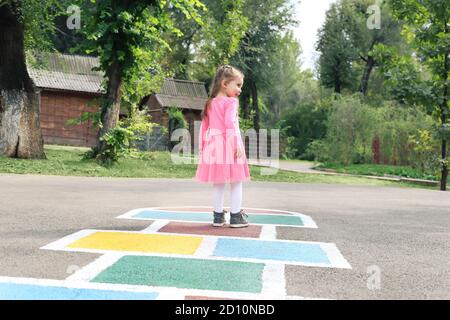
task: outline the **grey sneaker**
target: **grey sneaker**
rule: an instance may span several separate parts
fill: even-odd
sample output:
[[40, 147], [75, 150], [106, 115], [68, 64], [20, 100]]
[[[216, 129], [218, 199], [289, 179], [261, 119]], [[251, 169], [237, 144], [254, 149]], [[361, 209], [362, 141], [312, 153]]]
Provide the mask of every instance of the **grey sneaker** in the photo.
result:
[[231, 213], [230, 223], [230, 227], [235, 228], [244, 227], [248, 227], [248, 221], [245, 219], [248, 218], [248, 217], [244, 210], [242, 209], [237, 213]]
[[216, 227], [220, 227], [225, 225], [226, 221], [225, 216], [226, 210], [223, 210], [223, 212], [217, 212], [213, 211], [214, 215], [214, 219], [213, 226]]

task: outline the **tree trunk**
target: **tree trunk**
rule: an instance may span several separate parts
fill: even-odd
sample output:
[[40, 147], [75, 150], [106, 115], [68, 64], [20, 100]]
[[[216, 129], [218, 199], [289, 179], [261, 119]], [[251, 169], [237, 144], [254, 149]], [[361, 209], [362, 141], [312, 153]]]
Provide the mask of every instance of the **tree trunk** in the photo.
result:
[[249, 79], [249, 85], [251, 93], [252, 101], [252, 107], [255, 112], [253, 121], [254, 123], [254, 128], [256, 132], [257, 142], [257, 148], [258, 152], [257, 155], [257, 159], [259, 159], [259, 141], [260, 121], [260, 116], [259, 111], [258, 98], [256, 84], [252, 76], [250, 76]]
[[244, 90], [243, 93], [242, 98], [242, 102], [243, 118], [245, 119], [249, 119], [249, 106], [248, 101], [249, 103], [249, 97], [248, 90]]
[[370, 77], [372, 71], [375, 65], [375, 61], [373, 57], [372, 56], [368, 56], [367, 60], [366, 58], [366, 63], [361, 81], [360, 88], [360, 92], [363, 93], [364, 96], [367, 96], [368, 88], [368, 84]]
[[254, 127], [257, 134], [259, 133], [260, 125], [260, 117], [258, 101], [258, 97], [256, 85], [253, 78], [250, 78], [249, 81], [252, 99], [252, 107], [254, 111], [255, 109], [254, 122]]
[[[441, 120], [443, 126], [447, 123], [448, 101], [448, 66], [448, 56], [449, 55], [445, 54], [444, 61], [444, 86], [443, 101], [441, 109]], [[448, 176], [448, 167], [445, 161], [447, 158], [447, 145], [446, 136], [442, 140], [441, 156], [444, 161], [442, 168], [440, 186], [440, 190], [446, 191], [446, 188]], [[447, 26], [445, 30], [447, 34]]]
[[[341, 93], [342, 85], [339, 70], [340, 66], [340, 62], [339, 58], [336, 62], [335, 69], [334, 88], [334, 92], [338, 94], [340, 94]], [[337, 98], [335, 95], [335, 99]]]
[[20, 23], [12, 5], [4, 5], [0, 7], [0, 153], [9, 157], [41, 159], [45, 158], [42, 135], [39, 122], [40, 102], [39, 95], [30, 78], [26, 66], [24, 48], [24, 25]]
[[101, 153], [104, 149], [105, 145], [105, 141], [100, 141], [100, 138], [112, 128], [116, 127], [119, 118], [121, 97], [122, 93], [122, 78], [120, 65], [116, 60], [110, 67], [108, 71], [107, 70], [108, 84], [107, 93], [102, 105], [101, 119], [102, 123], [102, 128], [98, 131], [97, 139], [96, 154]]

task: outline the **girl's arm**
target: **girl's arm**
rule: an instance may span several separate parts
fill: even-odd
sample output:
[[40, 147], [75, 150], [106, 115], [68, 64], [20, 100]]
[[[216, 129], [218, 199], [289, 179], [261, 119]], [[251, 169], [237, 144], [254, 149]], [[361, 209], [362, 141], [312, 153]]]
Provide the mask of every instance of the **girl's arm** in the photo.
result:
[[225, 132], [228, 143], [231, 144], [233, 155], [236, 151], [237, 143], [237, 136], [236, 127], [233, 121], [235, 119], [236, 115], [236, 111], [238, 107], [238, 99], [236, 98], [229, 98], [225, 106], [225, 126], [226, 132]]
[[205, 142], [205, 134], [209, 126], [209, 117], [205, 117], [202, 121], [201, 123], [199, 141], [199, 153], [201, 153], [204, 148]]

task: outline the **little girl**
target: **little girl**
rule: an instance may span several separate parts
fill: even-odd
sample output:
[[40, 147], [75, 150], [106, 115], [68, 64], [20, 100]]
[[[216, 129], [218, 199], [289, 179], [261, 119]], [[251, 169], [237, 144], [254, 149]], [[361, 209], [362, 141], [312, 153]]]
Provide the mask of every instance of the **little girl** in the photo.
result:
[[231, 66], [223, 65], [217, 71], [213, 83], [210, 96], [203, 110], [199, 141], [199, 162], [195, 178], [197, 182], [213, 183], [214, 218], [213, 227], [225, 226], [225, 210], [223, 210], [223, 203], [225, 184], [230, 182], [231, 198], [230, 227], [248, 227], [247, 214], [241, 209], [242, 195], [242, 182], [250, 180], [249, 169], [239, 127], [238, 106], [238, 97], [241, 93], [244, 76], [240, 70]]

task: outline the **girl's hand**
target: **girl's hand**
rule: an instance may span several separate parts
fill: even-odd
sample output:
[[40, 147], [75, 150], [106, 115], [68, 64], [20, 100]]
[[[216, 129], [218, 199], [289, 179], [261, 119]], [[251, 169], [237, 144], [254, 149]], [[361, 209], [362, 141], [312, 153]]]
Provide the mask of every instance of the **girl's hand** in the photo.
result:
[[239, 148], [237, 148], [236, 151], [236, 157], [239, 158], [243, 155], [243, 153], [241, 149]]

